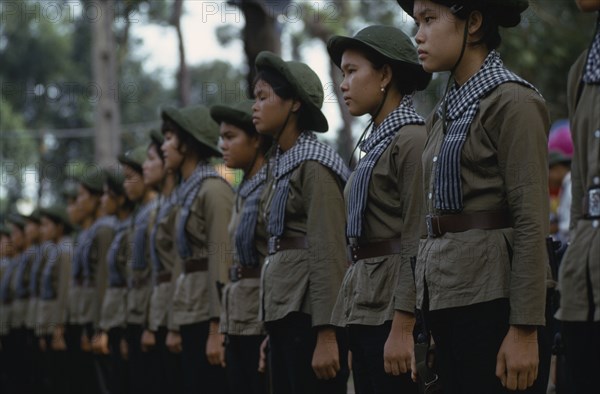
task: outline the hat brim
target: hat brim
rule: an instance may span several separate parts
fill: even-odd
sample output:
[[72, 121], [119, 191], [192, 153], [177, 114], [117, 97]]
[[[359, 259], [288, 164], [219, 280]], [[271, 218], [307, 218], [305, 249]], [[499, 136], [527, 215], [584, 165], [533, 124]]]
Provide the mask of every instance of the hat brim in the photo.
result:
[[301, 101], [304, 107], [306, 112], [311, 119], [303, 120], [307, 126], [313, 131], [320, 132], [327, 132], [329, 128], [328, 122], [321, 109], [312, 104], [310, 98], [306, 95], [301, 82], [297, 80], [284, 60], [272, 53], [268, 52], [261, 52], [257, 57], [255, 61], [255, 66], [258, 71], [266, 68], [271, 69], [279, 74], [291, 85]]
[[161, 110], [162, 116], [170, 119], [178, 125], [184, 131], [190, 135], [211, 151], [213, 154], [213, 156], [220, 157], [222, 156], [222, 152], [212, 143], [202, 136], [197, 135], [190, 131], [192, 126], [188, 124], [187, 120], [180, 114], [178, 109], [174, 107], [166, 107]]
[[118, 160], [121, 164], [126, 165], [130, 167], [139, 173], [143, 173], [143, 169], [141, 165], [138, 163], [130, 159], [123, 154], [118, 155]]
[[366, 49], [368, 51], [374, 51], [378, 53], [389, 61], [391, 65], [405, 71], [407, 71], [414, 75], [417, 82], [415, 86], [418, 91], [424, 90], [428, 85], [433, 75], [424, 71], [422, 66], [397, 59], [384, 51], [380, 48], [377, 48], [365, 42], [352, 37], [338, 36], [332, 36], [328, 42], [327, 47], [328, 52], [332, 61], [337, 67], [341, 69], [341, 61], [343, 54], [347, 49], [352, 48]]
[[219, 124], [223, 122], [229, 123], [234, 125], [244, 130], [249, 131], [255, 130], [255, 128], [250, 115], [242, 111], [228, 106], [222, 105], [215, 105], [210, 108], [210, 113], [213, 120]]
[[40, 211], [40, 215], [43, 216], [47, 217], [56, 222], [62, 223], [67, 231], [72, 231], [73, 227], [69, 220], [50, 210], [42, 209]]

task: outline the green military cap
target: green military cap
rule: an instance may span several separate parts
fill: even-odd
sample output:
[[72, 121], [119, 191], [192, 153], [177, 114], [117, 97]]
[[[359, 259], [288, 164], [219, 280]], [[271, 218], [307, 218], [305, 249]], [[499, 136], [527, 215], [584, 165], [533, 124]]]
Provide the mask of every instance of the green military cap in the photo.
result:
[[[456, 6], [465, 6], [470, 7], [483, 6], [487, 6], [493, 9], [493, 14], [499, 25], [505, 27], [512, 27], [518, 25], [520, 21], [520, 15], [529, 5], [528, 0], [431, 0], [435, 3], [441, 4], [449, 7]], [[413, 12], [414, 0], [397, 0], [398, 4], [402, 7], [405, 12], [412, 16]]]
[[210, 113], [213, 119], [218, 123], [225, 122], [230, 123], [244, 130], [256, 132], [255, 127], [252, 121], [252, 113], [253, 115], [252, 107], [255, 101], [251, 100], [245, 100], [232, 105], [215, 105], [210, 108]]
[[76, 199], [78, 194], [77, 188], [75, 184], [70, 183], [70, 184], [64, 186], [62, 190], [61, 191], [61, 196], [65, 199], [67, 200], [72, 199]]
[[151, 143], [155, 144], [160, 148], [164, 141], [164, 137], [162, 133], [158, 130], [157, 129], [153, 129], [150, 131], [150, 135]]
[[142, 168], [143, 164], [147, 157], [147, 146], [139, 146], [123, 153], [118, 156], [118, 161], [123, 164], [131, 167], [138, 172], [142, 173]]
[[333, 62], [339, 67], [341, 67], [341, 59], [345, 50], [349, 48], [365, 48], [379, 54], [389, 61], [393, 65], [397, 65], [410, 72], [417, 81], [416, 86], [417, 90], [422, 90], [426, 88], [431, 79], [431, 74], [424, 71], [418, 60], [416, 49], [411, 40], [405, 33], [395, 27], [378, 25], [372, 25], [361, 30], [352, 37], [338, 36], [334, 36], [329, 39], [327, 46], [328, 51]]
[[93, 193], [100, 194], [103, 192], [103, 187], [105, 176], [104, 171], [95, 168], [91, 171], [86, 171], [86, 173], [82, 175], [77, 178], [78, 182]]
[[40, 209], [40, 215], [49, 218], [55, 222], [62, 223], [67, 230], [73, 229], [67, 213], [65, 205], [61, 204], [56, 204], [51, 206]]
[[295, 61], [284, 61], [278, 56], [271, 52], [265, 51], [261, 51], [258, 55], [255, 61], [257, 71], [264, 69], [271, 69], [278, 73], [288, 82], [303, 104], [308, 118], [306, 123], [308, 128], [314, 131], [321, 132], [326, 132], [329, 128], [327, 120], [321, 110], [323, 104], [324, 98], [323, 86], [318, 76], [309, 66], [304, 63]]
[[109, 189], [113, 191], [120, 196], [125, 194], [123, 183], [124, 184], [125, 179], [122, 170], [120, 166], [116, 166], [105, 170], [105, 182]]
[[35, 222], [39, 224], [41, 218], [39, 209], [35, 208], [31, 213], [27, 215], [23, 215], [23, 216], [27, 221], [31, 221]]
[[219, 133], [219, 126], [211, 117], [208, 108], [202, 105], [189, 106], [181, 109], [173, 107], [166, 107], [162, 109], [162, 116], [172, 120], [185, 131], [202, 144], [211, 150], [214, 156], [220, 156], [222, 155], [218, 147]]
[[7, 216], [6, 221], [20, 228], [20, 229], [24, 229], [26, 224], [26, 220], [23, 215], [12, 213]]
[[11, 231], [10, 227], [3, 223], [0, 223], [0, 235], [10, 236], [11, 235]]

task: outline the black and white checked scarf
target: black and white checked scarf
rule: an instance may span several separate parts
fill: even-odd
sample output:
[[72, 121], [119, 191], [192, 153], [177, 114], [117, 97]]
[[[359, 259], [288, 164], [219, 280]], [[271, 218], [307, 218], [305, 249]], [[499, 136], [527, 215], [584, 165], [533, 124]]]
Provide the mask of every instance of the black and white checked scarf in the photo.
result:
[[11, 259], [6, 258], [4, 259], [8, 259], [8, 263], [5, 271], [0, 281], [0, 300], [3, 302], [7, 302], [11, 301], [10, 296], [11, 280], [13, 271], [17, 268], [20, 260], [20, 256], [16, 256]]
[[109, 279], [109, 287], [121, 287], [126, 285], [126, 279], [119, 269], [118, 264], [118, 254], [123, 238], [127, 233], [127, 229], [131, 226], [132, 220], [131, 216], [119, 222], [116, 228], [115, 236], [112, 241], [108, 251], [107, 256]]
[[83, 271], [83, 260], [84, 246], [87, 242], [88, 234], [91, 228], [81, 230], [77, 236], [76, 241], [75, 247], [72, 260], [72, 270], [71, 274], [74, 281], [81, 279]]
[[26, 269], [30, 258], [34, 260], [40, 255], [40, 246], [36, 244], [31, 246], [20, 256], [20, 260], [19, 265], [17, 269], [16, 276], [16, 298], [24, 298], [29, 296], [29, 288], [25, 284], [24, 280], [26, 275]]
[[422, 117], [417, 114], [414, 108], [411, 95], [405, 95], [399, 106], [387, 116], [381, 124], [377, 128], [373, 127], [373, 130], [369, 137], [360, 144], [361, 151], [365, 152], [366, 156], [360, 160], [354, 172], [350, 189], [348, 200], [348, 222], [346, 230], [346, 234], [348, 238], [360, 238], [363, 229], [362, 224], [364, 211], [367, 203], [369, 182], [375, 165], [383, 153], [403, 126], [413, 124], [423, 125], [424, 121]]
[[255, 232], [259, 209], [259, 201], [267, 179], [267, 165], [263, 165], [263, 167], [250, 179], [243, 183], [238, 191], [238, 195], [244, 199], [243, 209], [240, 220], [235, 233], [235, 245], [239, 263], [243, 266], [248, 267], [257, 267], [259, 264], [257, 251], [255, 245]]
[[133, 239], [132, 268], [135, 270], [142, 270], [146, 269], [148, 262], [146, 258], [147, 234], [151, 213], [157, 207], [157, 199], [153, 199], [153, 200], [140, 207], [135, 215], [134, 224]]
[[62, 238], [58, 244], [52, 244], [45, 252], [46, 261], [43, 269], [41, 282], [40, 297], [43, 300], [50, 300], [55, 299], [57, 295], [53, 282], [53, 273], [59, 261], [62, 254], [67, 254], [72, 253], [72, 245], [70, 237], [67, 236]]
[[584, 83], [589, 84], [596, 84], [600, 83], [600, 19], [599, 19], [595, 37], [590, 47], [584, 72], [582, 79]]
[[194, 201], [203, 182], [207, 178], [221, 178], [214, 168], [208, 164], [200, 163], [189, 178], [180, 185], [179, 191], [178, 202], [180, 206], [180, 211], [178, 220], [176, 224], [176, 244], [179, 255], [183, 261], [188, 259], [192, 254], [185, 231], [185, 227], [190, 213], [190, 209]]
[[177, 190], [174, 190], [170, 195], [166, 196], [161, 195], [159, 201], [159, 207], [155, 222], [150, 235], [150, 254], [151, 260], [153, 265], [154, 273], [158, 273], [162, 271], [163, 267], [157, 252], [157, 243], [156, 239], [158, 227], [160, 222], [168, 215], [175, 206], [177, 201]]
[[347, 166], [339, 156], [330, 146], [318, 141], [314, 132], [308, 131], [303, 131], [297, 140], [295, 145], [287, 151], [281, 154], [279, 148], [277, 151], [273, 174], [275, 181], [274, 185], [275, 189], [274, 195], [271, 203], [269, 217], [268, 230], [271, 236], [270, 243], [274, 242], [277, 237], [281, 237], [284, 230], [285, 208], [289, 191], [289, 183], [292, 171], [305, 161], [316, 161], [330, 169], [340, 177], [344, 183], [348, 180], [350, 172]]
[[41, 274], [40, 269], [42, 269], [42, 263], [44, 262], [44, 258], [48, 258], [48, 254], [52, 253], [52, 249], [56, 249], [52, 241], [45, 241], [39, 246], [38, 252], [33, 261], [32, 267], [30, 272], [29, 289], [30, 296], [35, 297], [39, 296], [39, 285], [41, 277], [40, 274]]
[[84, 279], [91, 279], [91, 275], [92, 275], [90, 263], [89, 256], [93, 242], [97, 234], [98, 230], [102, 227], [106, 227], [115, 228], [118, 222], [115, 216], [104, 216], [95, 221], [89, 229], [89, 231], [86, 235], [86, 239], [84, 240], [81, 258], [82, 264], [82, 275]]
[[[498, 86], [504, 83], [511, 82], [519, 83], [538, 92], [533, 86], [505, 68], [497, 52], [492, 50], [485, 60], [480, 70], [463, 85], [457, 89], [455, 84], [449, 91], [445, 98], [447, 102], [446, 120], [451, 122], [449, 126], [438, 155], [435, 177], [435, 209], [450, 212], [461, 212], [463, 208], [461, 176], [461, 152], [469, 132], [470, 126], [479, 109], [480, 101]], [[438, 115], [443, 118], [443, 112], [444, 102], [438, 109]]]

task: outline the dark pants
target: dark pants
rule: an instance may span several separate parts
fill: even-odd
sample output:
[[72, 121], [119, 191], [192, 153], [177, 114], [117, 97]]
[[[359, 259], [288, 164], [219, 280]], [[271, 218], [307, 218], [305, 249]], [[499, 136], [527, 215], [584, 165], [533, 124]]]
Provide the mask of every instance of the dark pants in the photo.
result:
[[152, 386], [150, 392], [159, 393], [173, 393], [180, 394], [182, 391], [181, 355], [170, 352], [166, 346], [166, 341], [167, 331], [166, 327], [160, 327], [158, 331], [155, 333], [156, 345], [155, 349], [149, 354], [150, 358], [150, 365], [149, 376]]
[[266, 393], [266, 378], [264, 374], [258, 372], [260, 346], [264, 339], [263, 335], [246, 336], [231, 335], [227, 336], [226, 356], [227, 374], [230, 392], [237, 394], [262, 394]]
[[110, 352], [109, 359], [109, 364], [107, 380], [107, 385], [111, 394], [123, 394], [128, 392], [128, 362], [122, 357], [121, 350], [121, 340], [125, 338], [125, 329], [120, 327], [110, 328], [107, 334], [108, 336], [108, 344]]
[[89, 393], [94, 394], [99, 392], [99, 370], [97, 365], [91, 352], [84, 352], [81, 347], [81, 339], [84, 332], [90, 333], [89, 329], [85, 330], [83, 325], [67, 325], [65, 331], [65, 340], [67, 348], [67, 354], [69, 358], [69, 384], [70, 392], [74, 394]]
[[206, 344], [208, 336], [209, 326], [209, 321], [180, 326], [180, 332], [182, 340], [182, 350], [183, 392], [185, 394], [208, 394], [227, 393], [226, 370], [220, 366], [214, 366], [209, 364], [206, 354]]
[[[507, 393], [511, 392], [502, 386], [499, 378], [495, 376], [497, 354], [509, 328], [509, 299], [499, 299], [463, 307], [451, 308], [429, 312], [427, 316], [429, 326], [436, 344], [436, 358], [444, 394], [486, 394]], [[530, 393], [537, 393], [538, 389], [535, 386], [523, 392]]]
[[7, 385], [7, 393], [29, 394], [34, 393], [34, 383], [32, 379], [32, 356], [33, 352], [31, 340], [32, 340], [29, 330], [22, 328], [12, 328], [6, 342], [8, 362], [7, 369], [8, 374]]
[[570, 381], [572, 385], [571, 390], [572, 394], [580, 394], [597, 393], [600, 387], [600, 379], [598, 375], [600, 372], [600, 322], [562, 322], [562, 336], [564, 343], [565, 355], [568, 366], [567, 370], [570, 376]]
[[142, 351], [141, 346], [141, 339], [143, 331], [143, 327], [138, 324], [127, 324], [125, 336], [128, 346], [129, 384], [130, 390], [129, 392], [134, 394], [139, 393], [150, 393], [150, 384], [151, 379], [148, 375], [148, 371], [150, 370], [150, 358], [148, 353]]
[[352, 369], [354, 380], [355, 390], [357, 394], [383, 394], [412, 393], [417, 394], [418, 390], [417, 386], [411, 379], [410, 372], [397, 376], [387, 374], [384, 369], [384, 346], [391, 329], [391, 321], [379, 326], [351, 325], [348, 330], [349, 336], [349, 347], [352, 354]]
[[311, 326], [311, 316], [303, 313], [292, 313], [282, 319], [267, 323], [267, 329], [270, 340], [270, 367], [272, 383], [272, 394], [346, 394], [347, 382], [349, 375], [347, 358], [348, 354], [347, 335], [344, 329], [337, 329], [340, 366], [341, 368], [334, 379], [326, 380], [318, 379], [311, 366], [317, 338], [317, 331]]

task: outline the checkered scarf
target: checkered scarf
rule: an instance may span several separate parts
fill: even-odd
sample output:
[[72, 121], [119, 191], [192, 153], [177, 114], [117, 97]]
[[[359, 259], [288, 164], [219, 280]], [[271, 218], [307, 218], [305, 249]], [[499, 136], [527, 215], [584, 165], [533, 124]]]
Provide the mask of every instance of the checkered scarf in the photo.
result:
[[368, 193], [368, 187], [374, 166], [402, 127], [406, 125], [414, 124], [423, 125], [424, 121], [422, 117], [417, 114], [414, 108], [411, 95], [405, 95], [399, 106], [386, 117], [379, 127], [373, 127], [373, 130], [368, 138], [360, 144], [361, 151], [366, 152], [366, 156], [360, 160], [354, 172], [350, 189], [348, 200], [348, 222], [346, 230], [346, 234], [348, 238], [360, 238], [363, 229], [362, 224], [364, 211], [367, 203]]
[[76, 241], [75, 247], [72, 260], [72, 269], [71, 273], [73, 280], [81, 279], [82, 275], [83, 267], [83, 260], [84, 246], [87, 242], [88, 234], [91, 228], [81, 230], [77, 236]]
[[26, 274], [26, 269], [31, 258], [33, 260], [31, 264], [35, 261], [40, 254], [40, 245], [31, 245], [20, 257], [19, 265], [16, 274], [16, 294], [15, 294], [17, 298], [24, 298], [29, 296], [29, 288], [25, 285], [24, 281]]
[[275, 238], [282, 236], [284, 230], [285, 208], [289, 191], [289, 183], [292, 171], [305, 161], [316, 161], [332, 170], [335, 173], [345, 182], [347, 181], [350, 171], [338, 154], [329, 146], [318, 141], [316, 136], [313, 132], [307, 131], [303, 131], [292, 148], [282, 154], [278, 148], [275, 159], [275, 167], [273, 173], [275, 180], [275, 190], [270, 210], [268, 230], [272, 238], [270, 242]]
[[244, 198], [244, 205], [239, 224], [236, 229], [235, 236], [235, 244], [238, 260], [241, 265], [247, 267], [255, 267], [259, 265], [258, 256], [255, 244], [255, 232], [259, 209], [259, 201], [267, 179], [267, 165], [263, 165], [259, 172], [240, 186], [238, 193], [239, 197]]
[[176, 199], [178, 191], [174, 190], [170, 195], [166, 196], [161, 196], [159, 202], [159, 208], [154, 225], [151, 232], [150, 237], [150, 255], [154, 270], [155, 273], [160, 273], [163, 269], [163, 267], [157, 252], [157, 243], [156, 239], [158, 228], [159, 223], [170, 213], [172, 209], [176, 204], [177, 200]]
[[[470, 126], [479, 109], [480, 101], [489, 94], [498, 86], [504, 83], [511, 82], [519, 83], [536, 91], [535, 87], [511, 72], [505, 68], [497, 52], [492, 50], [485, 60], [480, 70], [463, 85], [458, 88], [454, 85], [448, 92], [444, 100], [447, 102], [447, 108], [446, 119], [451, 122], [445, 135], [438, 157], [435, 175], [435, 208], [447, 212], [459, 212], [463, 210], [461, 175], [461, 152], [469, 132]], [[438, 115], [443, 118], [443, 112], [444, 102], [438, 109]]]
[[11, 259], [6, 258], [8, 262], [6, 269], [0, 281], [0, 299], [4, 302], [10, 302], [10, 284], [12, 276], [13, 271], [17, 268], [20, 261], [20, 256], [16, 256]]
[[40, 269], [42, 269], [42, 263], [44, 262], [44, 258], [48, 258], [55, 248], [53, 242], [49, 241], [44, 241], [38, 249], [38, 252], [33, 261], [32, 266], [30, 273], [29, 290], [30, 296], [35, 297], [39, 296], [39, 283], [41, 278], [41, 274]]
[[584, 72], [583, 77], [583, 82], [587, 84], [600, 84], [600, 18], [596, 29], [596, 34], [589, 50], [587, 61]]
[[86, 237], [83, 241], [81, 258], [82, 268], [82, 275], [84, 279], [91, 279], [92, 274], [90, 265], [89, 256], [93, 242], [97, 234], [98, 230], [102, 227], [107, 227], [116, 228], [118, 221], [115, 216], [104, 216], [94, 222], [87, 233], [86, 232]]
[[61, 254], [66, 253], [72, 253], [72, 242], [70, 237], [67, 236], [62, 238], [58, 244], [53, 244], [48, 248], [46, 249], [45, 254], [46, 261], [43, 269], [41, 282], [40, 297], [43, 300], [51, 300], [56, 298], [56, 292], [53, 283], [53, 272], [56, 265], [59, 261]]
[[190, 177], [180, 185], [179, 191], [178, 202], [180, 206], [180, 212], [178, 220], [176, 224], [176, 244], [179, 255], [182, 260], [188, 259], [192, 254], [185, 231], [185, 226], [189, 217], [191, 207], [205, 178], [221, 178], [212, 166], [200, 162]]
[[131, 225], [133, 218], [129, 217], [119, 222], [116, 228], [115, 236], [112, 241], [108, 251], [107, 256], [109, 279], [109, 287], [118, 287], [126, 285], [126, 279], [123, 274], [119, 269], [118, 264], [118, 254], [123, 238], [127, 235], [127, 230]]
[[157, 207], [157, 200], [153, 198], [153, 200], [140, 207], [135, 215], [134, 223], [132, 252], [132, 266], [133, 270], [142, 270], [146, 269], [148, 262], [146, 258], [147, 234], [151, 213]]

